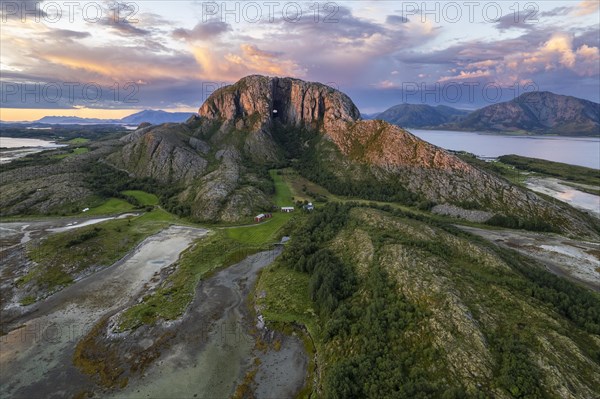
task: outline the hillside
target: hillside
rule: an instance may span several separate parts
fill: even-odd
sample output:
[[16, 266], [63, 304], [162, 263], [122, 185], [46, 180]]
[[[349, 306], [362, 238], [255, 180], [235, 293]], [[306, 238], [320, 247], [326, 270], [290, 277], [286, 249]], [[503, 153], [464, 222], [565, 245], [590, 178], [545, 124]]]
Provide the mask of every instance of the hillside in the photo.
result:
[[399, 126], [409, 128], [415, 128], [432, 127], [458, 121], [464, 118], [470, 112], [441, 105], [435, 107], [423, 104], [400, 104], [390, 108], [376, 116], [376, 119], [380, 119]]
[[576, 135], [600, 135], [600, 104], [569, 96], [560, 95], [548, 92], [531, 92], [522, 95], [512, 101], [491, 105], [471, 113], [463, 120], [447, 128], [453, 129], [475, 131], [513, 132], [529, 132], [539, 134]]
[[263, 273], [257, 289], [257, 307], [273, 326], [299, 323], [306, 326], [317, 353], [315, 379], [317, 397], [338, 398], [555, 398], [593, 398], [600, 388], [599, 296], [548, 273], [540, 264], [507, 250], [503, 250], [455, 229], [402, 213], [355, 206], [330, 205], [293, 230], [294, 239], [277, 264]]
[[273, 190], [267, 171], [270, 167], [293, 165], [307, 178], [324, 186], [335, 194], [424, 206], [446, 203], [524, 219], [524, 224], [540, 229], [553, 229], [574, 234], [595, 234], [587, 220], [567, 207], [551, 203], [496, 176], [466, 163], [442, 149], [425, 142], [399, 127], [380, 120], [362, 122], [358, 109], [346, 95], [322, 84], [306, 82], [297, 79], [249, 76], [232, 85], [216, 90], [199, 109], [199, 115], [185, 123], [143, 127], [123, 138], [124, 148], [107, 158], [109, 162], [140, 177], [150, 177], [167, 184], [178, 185], [183, 189], [176, 198], [196, 220], [237, 221], [270, 207], [269, 198]]

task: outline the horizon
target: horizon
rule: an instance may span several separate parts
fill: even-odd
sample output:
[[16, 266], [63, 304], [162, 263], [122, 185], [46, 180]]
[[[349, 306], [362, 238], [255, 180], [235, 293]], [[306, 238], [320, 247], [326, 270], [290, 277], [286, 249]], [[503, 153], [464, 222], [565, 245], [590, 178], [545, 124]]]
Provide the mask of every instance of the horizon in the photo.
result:
[[71, 7], [52, 2], [27, 0], [22, 2], [1, 2], [2, 51], [0, 62], [3, 73], [1, 119], [8, 121], [40, 119], [35, 117], [23, 118], [28, 114], [43, 116], [60, 111], [66, 116], [109, 118], [147, 108], [188, 112], [198, 108], [214, 90], [250, 74], [286, 76], [328, 84], [349, 95], [364, 114], [371, 114], [401, 103], [439, 104], [469, 110], [512, 99], [527, 91], [546, 91], [600, 102], [599, 6], [596, 1], [586, 0], [563, 5], [552, 1], [504, 3], [484, 2], [471, 7], [461, 3], [429, 3], [422, 11], [415, 2], [340, 1], [323, 3], [295, 2], [277, 3], [281, 8], [265, 9], [263, 3], [227, 3], [177, 1], [167, 6], [156, 2], [144, 1], [122, 4], [118, 9], [88, 1]]
[[[111, 120], [120, 119], [146, 111], [159, 111], [171, 113], [184, 113], [197, 114], [199, 108], [193, 109], [184, 109], [180, 108], [172, 109], [155, 109], [151, 108], [133, 109], [102, 109], [84, 108], [64, 109], [60, 108], [50, 109], [11, 109], [13, 118], [19, 118], [19, 115], [27, 114], [31, 118], [31, 114], [38, 116], [33, 119], [5, 119], [2, 116], [3, 108], [0, 108], [0, 122], [29, 123], [35, 122], [46, 117], [73, 117], [85, 119], [98, 119]], [[431, 104], [424, 102], [407, 102], [391, 105], [390, 107], [370, 112], [364, 112], [359, 108], [361, 115], [370, 116], [380, 114], [396, 106], [403, 105], [426, 105], [434, 107], [439, 106], [444, 106], [463, 111], [472, 112], [493, 104], [498, 104], [507, 101], [497, 101], [490, 104], [472, 108], [452, 106], [453, 105], [435, 103]], [[546, 92], [558, 95], [569, 96], [569, 95], [540, 90], [535, 92], [541, 93]], [[51, 115], [52, 111], [61, 111]], [[110, 117], [106, 114], [114, 115]], [[577, 98], [577, 96], [570, 96]], [[587, 100], [594, 102], [593, 100]]]

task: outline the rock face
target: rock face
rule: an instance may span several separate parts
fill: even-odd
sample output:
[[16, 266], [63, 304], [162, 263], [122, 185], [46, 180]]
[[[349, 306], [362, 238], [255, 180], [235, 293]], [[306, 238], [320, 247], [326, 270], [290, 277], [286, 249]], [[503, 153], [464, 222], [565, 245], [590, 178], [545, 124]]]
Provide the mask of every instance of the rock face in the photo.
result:
[[109, 158], [112, 163], [140, 177], [151, 177], [161, 182], [182, 181], [188, 183], [200, 176], [206, 171], [207, 161], [199, 155], [195, 149], [189, 145], [189, 138], [185, 134], [185, 128], [178, 124], [165, 124], [157, 127], [151, 126], [142, 127], [122, 139], [125, 144], [123, 150]]
[[537, 133], [567, 135], [600, 135], [600, 104], [569, 96], [559, 95], [549, 92], [531, 92], [522, 95], [512, 101], [491, 105], [473, 112], [461, 122], [453, 126], [465, 130], [504, 131], [527, 131]]
[[463, 209], [459, 207], [447, 204], [442, 205], [436, 205], [431, 209], [432, 213], [449, 216], [455, 217], [463, 219], [474, 222], [483, 223], [491, 219], [494, 215], [489, 212], [474, 210], [469, 210]]
[[255, 75], [244, 78], [235, 84], [218, 90], [202, 105], [198, 111], [200, 115], [209, 119], [219, 119], [229, 124], [236, 123], [241, 119], [248, 119], [242, 125], [254, 129], [269, 129], [275, 121], [287, 126], [316, 129], [322, 126], [326, 131], [347, 122], [354, 122], [360, 118], [360, 112], [348, 96], [327, 86], [317, 83], [307, 82], [291, 78], [279, 78], [259, 76]]
[[420, 139], [399, 127], [380, 120], [363, 121], [357, 108], [348, 96], [327, 86], [291, 78], [256, 76], [245, 77], [234, 84], [215, 91], [198, 110], [199, 116], [192, 116], [186, 123], [142, 127], [124, 138], [125, 148], [108, 158], [113, 164], [138, 176], [149, 176], [166, 183], [182, 184], [184, 188], [178, 199], [190, 205], [193, 215], [199, 219], [235, 221], [271, 207], [269, 187], [271, 183], [265, 169], [279, 165], [289, 165], [290, 159], [309, 155], [318, 160], [321, 171], [335, 177], [341, 184], [376, 180], [397, 184], [427, 200], [440, 204], [474, 202], [483, 210], [495, 213], [510, 214], [549, 220], [569, 232], [587, 234], [590, 230], [577, 214], [573, 214], [468, 163], [442, 149]]

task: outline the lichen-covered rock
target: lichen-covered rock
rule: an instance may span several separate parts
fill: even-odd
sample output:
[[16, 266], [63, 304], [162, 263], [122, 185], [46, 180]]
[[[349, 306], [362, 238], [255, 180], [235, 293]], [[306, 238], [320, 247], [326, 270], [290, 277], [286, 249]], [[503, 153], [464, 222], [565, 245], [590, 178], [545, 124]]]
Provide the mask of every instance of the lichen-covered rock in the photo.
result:
[[463, 219], [474, 222], [483, 223], [487, 221], [495, 215], [489, 212], [474, 210], [469, 210], [465, 209], [449, 204], [441, 204], [435, 206], [431, 209], [432, 213], [460, 218]]
[[[176, 181], [190, 182], [204, 173], [208, 162], [201, 157], [197, 150], [186, 143], [187, 138], [181, 134], [182, 127], [177, 124], [167, 124], [155, 127], [151, 126], [139, 129], [122, 139], [127, 144], [117, 153], [110, 156], [108, 160], [118, 167], [125, 169], [139, 177], [151, 177], [165, 183]], [[200, 145], [197, 141], [195, 145]]]

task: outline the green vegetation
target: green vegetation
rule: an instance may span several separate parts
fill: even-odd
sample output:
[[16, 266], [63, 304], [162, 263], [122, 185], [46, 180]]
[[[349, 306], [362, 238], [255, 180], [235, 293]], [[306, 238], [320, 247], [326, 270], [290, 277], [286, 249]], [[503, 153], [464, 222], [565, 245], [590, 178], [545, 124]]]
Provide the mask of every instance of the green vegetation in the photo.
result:
[[57, 159], [62, 159], [73, 156], [84, 154], [89, 152], [91, 150], [87, 147], [78, 147], [73, 149], [72, 148], [71, 152], [64, 154], [54, 155], [53, 157]]
[[5, 172], [11, 170], [32, 166], [36, 166], [40, 167], [52, 165], [61, 161], [54, 157], [56, 150], [47, 150], [38, 153], [30, 154], [24, 157], [15, 159], [8, 163], [2, 165], [2, 171]]
[[32, 295], [27, 295], [29, 296], [24, 297], [20, 302], [22, 306], [27, 306], [32, 304], [36, 302], [36, 297]]
[[49, 129], [39, 130], [27, 129], [27, 127], [20, 124], [11, 125], [7, 124], [2, 126], [2, 134], [7, 137], [24, 138], [31, 138], [69, 143], [72, 140], [78, 140], [70, 144], [85, 144], [80, 140], [88, 140], [92, 141], [108, 139], [118, 138], [128, 133], [122, 126], [116, 125], [88, 125], [84, 126], [78, 125], [51, 125]]
[[552, 177], [560, 179], [566, 184], [580, 191], [596, 195], [600, 195], [600, 172], [595, 169], [538, 159], [525, 157], [516, 155], [507, 155], [499, 157], [497, 161], [488, 162], [478, 159], [475, 155], [464, 152], [460, 152], [456, 154], [462, 159], [478, 167], [495, 173], [503, 177], [512, 183], [517, 185], [524, 186], [526, 181], [529, 177], [541, 176], [542, 177]]
[[[152, 178], [133, 178], [127, 173], [105, 164], [99, 162], [88, 165], [86, 169], [87, 176], [85, 180], [90, 189], [100, 198], [106, 199], [117, 198], [127, 201], [139, 207], [155, 202], [153, 195], [159, 198], [159, 202], [162, 207], [169, 212], [180, 217], [186, 217], [190, 215], [190, 208], [188, 204], [181, 203], [176, 197], [179, 192], [183, 189], [180, 186], [163, 184]], [[133, 195], [125, 194], [128, 192], [133, 193]]]
[[556, 226], [540, 218], [531, 217], [527, 219], [514, 216], [505, 216], [496, 214], [485, 223], [492, 226], [495, 226], [514, 229], [522, 229], [532, 231], [549, 232], [560, 233], [560, 229]]
[[273, 213], [273, 217], [255, 225], [244, 226], [228, 228], [226, 230], [228, 237], [246, 245], [261, 245], [267, 243], [275, 243], [281, 236], [281, 232], [283, 228], [294, 215], [290, 213]]
[[544, 160], [540, 159], [524, 157], [516, 155], [507, 155], [499, 157], [500, 162], [511, 165], [520, 170], [530, 171], [566, 180], [572, 182], [589, 185], [597, 187], [600, 186], [600, 171], [595, 169]]
[[[305, 325], [313, 336], [318, 334], [319, 328], [315, 323], [315, 313], [312, 301], [309, 294], [310, 277], [305, 273], [293, 270], [283, 266], [279, 261], [274, 265], [264, 270], [256, 287], [256, 292], [260, 294], [256, 302], [263, 309], [262, 312], [266, 319], [277, 324], [285, 325], [287, 324], [298, 323]], [[261, 293], [267, 293], [264, 297], [260, 297]]]
[[270, 175], [274, 182], [276, 195], [275, 196], [275, 205], [279, 207], [285, 206], [289, 206], [292, 202], [292, 194], [290, 189], [288, 185], [284, 180], [282, 175], [282, 171], [278, 170], [270, 170]]
[[74, 145], [78, 145], [85, 144], [91, 141], [89, 140], [91, 139], [80, 137], [76, 137], [78, 138], [74, 138], [66, 142], [69, 144]]
[[134, 198], [141, 206], [153, 206], [158, 205], [159, 201], [158, 197], [156, 195], [139, 190], [127, 190], [122, 192], [123, 195]]
[[38, 264], [17, 282], [17, 286], [26, 286], [41, 296], [56, 291], [73, 282], [73, 278], [91, 268], [98, 268], [110, 266], [132, 249], [146, 237], [159, 231], [175, 220], [173, 216], [160, 210], [147, 213], [141, 216], [124, 219], [116, 219], [51, 235], [38, 245], [30, 244], [27, 249], [27, 256]]
[[322, 186], [333, 194], [349, 197], [356, 197], [369, 200], [395, 202], [407, 205], [416, 205], [424, 200], [420, 196], [407, 190], [399, 180], [394, 178], [383, 180], [376, 178], [370, 171], [368, 167], [363, 165], [345, 166], [336, 170], [331, 169], [333, 164], [341, 164], [337, 150], [333, 149], [331, 144], [326, 142], [319, 133], [307, 131], [306, 129], [294, 129], [287, 127], [275, 125], [273, 131], [273, 136], [276, 142], [287, 151], [286, 157], [293, 160], [294, 166], [303, 177]]
[[82, 214], [88, 216], [107, 215], [111, 215], [133, 211], [134, 207], [131, 203], [119, 198], [110, 198], [96, 206], [92, 207], [86, 212]]

